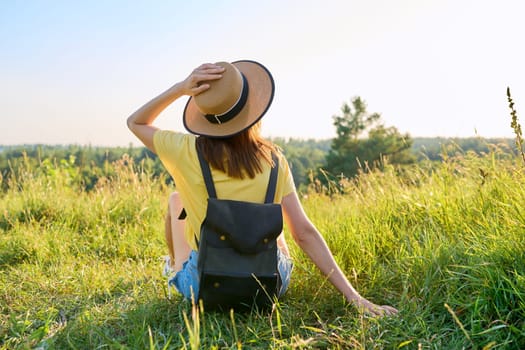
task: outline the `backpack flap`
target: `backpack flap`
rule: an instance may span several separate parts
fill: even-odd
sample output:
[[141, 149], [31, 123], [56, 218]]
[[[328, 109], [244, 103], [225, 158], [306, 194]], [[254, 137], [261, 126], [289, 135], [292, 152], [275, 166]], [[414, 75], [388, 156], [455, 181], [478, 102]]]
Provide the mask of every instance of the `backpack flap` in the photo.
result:
[[241, 254], [254, 254], [272, 248], [276, 243], [277, 237], [281, 234], [283, 226], [281, 207], [280, 204], [267, 203], [265, 204], [244, 202], [232, 200], [221, 200], [214, 198], [209, 198], [206, 217], [202, 225], [201, 229], [211, 232], [205, 238], [209, 246], [218, 247], [232, 247]]
[[253, 277], [258, 278], [266, 277], [271, 278], [278, 278], [277, 249], [274, 244], [273, 248], [260, 253], [252, 255], [239, 254], [232, 248], [219, 248], [206, 245], [205, 259], [199, 259], [200, 265], [200, 269], [203, 275], [228, 276], [235, 278], [245, 278], [252, 279]]

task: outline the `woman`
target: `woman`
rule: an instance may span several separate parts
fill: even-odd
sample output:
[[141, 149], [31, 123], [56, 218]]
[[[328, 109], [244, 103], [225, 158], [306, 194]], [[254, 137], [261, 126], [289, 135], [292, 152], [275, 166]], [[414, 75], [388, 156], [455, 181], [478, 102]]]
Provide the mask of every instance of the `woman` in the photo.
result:
[[[260, 121], [273, 100], [274, 88], [273, 78], [265, 67], [255, 61], [239, 61], [231, 63], [221, 62], [214, 64], [206, 63], [194, 70], [187, 78], [171, 87], [134, 112], [127, 120], [128, 127], [151, 151], [157, 154], [176, 183], [177, 192], [170, 197], [168, 214], [166, 222], [166, 238], [170, 254], [169, 265], [176, 275], [170, 280], [187, 299], [198, 287], [196, 234], [205, 215], [207, 194], [202, 177], [196, 150], [197, 145], [211, 166], [218, 197], [253, 202], [263, 202], [269, 172], [273, 165], [272, 153], [279, 156], [278, 180], [274, 202], [281, 204], [285, 221], [295, 241], [327, 278], [347, 299], [361, 310], [374, 315], [394, 314], [398, 311], [390, 306], [379, 306], [360, 296], [339, 268], [321, 235], [305, 214], [297, 195], [287, 162], [274, 145], [260, 136]], [[173, 102], [183, 96], [190, 96], [183, 115], [184, 126], [191, 134], [158, 129], [153, 124], [159, 114]], [[285, 239], [282, 233], [278, 240], [280, 254], [279, 269], [283, 283], [282, 295], [288, 284], [291, 271], [291, 264]]]

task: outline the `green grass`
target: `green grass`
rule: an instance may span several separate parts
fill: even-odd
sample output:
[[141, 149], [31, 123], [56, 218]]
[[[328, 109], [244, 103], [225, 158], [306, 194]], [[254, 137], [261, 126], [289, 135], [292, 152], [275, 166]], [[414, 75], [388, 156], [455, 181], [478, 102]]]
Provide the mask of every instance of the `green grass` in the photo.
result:
[[225, 314], [201, 312], [176, 296], [168, 301], [166, 284], [161, 275], [161, 256], [166, 255], [162, 222], [169, 188], [146, 174], [134, 171], [127, 158], [116, 164], [117, 176], [99, 183], [94, 191], [82, 192], [69, 170], [58, 165], [45, 171], [29, 167], [19, 170], [15, 177], [1, 180], [6, 191], [0, 193], [0, 349], [7, 349], [269, 349], [525, 349], [525, 170], [519, 158], [512, 159], [495, 149], [484, 157], [460, 153], [437, 164], [421, 163], [400, 173], [388, 165], [383, 173], [373, 172], [345, 184], [346, 194], [332, 197], [311, 193], [302, 198], [306, 211], [325, 237], [338, 262], [361, 293], [375, 302], [394, 305], [401, 311], [397, 317], [378, 319], [362, 316], [327, 283], [299, 249], [290, 243], [296, 264], [290, 290], [273, 310], [265, 313]]

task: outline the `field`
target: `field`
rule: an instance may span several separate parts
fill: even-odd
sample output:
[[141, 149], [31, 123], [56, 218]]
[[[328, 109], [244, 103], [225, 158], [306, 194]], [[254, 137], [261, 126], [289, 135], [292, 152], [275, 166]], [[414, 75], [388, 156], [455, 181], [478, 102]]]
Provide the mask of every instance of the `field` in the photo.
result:
[[222, 314], [199, 310], [175, 296], [168, 300], [166, 283], [161, 274], [162, 258], [164, 254], [163, 217], [170, 188], [164, 181], [154, 179], [125, 156], [115, 164], [115, 176], [99, 182], [91, 191], [80, 190], [75, 180], [75, 173], [65, 163], [20, 167], [12, 177], [1, 179], [0, 206], [0, 349], [433, 349], [525, 349], [525, 167], [521, 159], [493, 148], [484, 156], [459, 151], [439, 162], [423, 162], [402, 171], [387, 165], [382, 172], [370, 172], [344, 184], [345, 194], [329, 195], [313, 191], [301, 194], [305, 210], [322, 233], [340, 265], [360, 292], [377, 303], [395, 305], [401, 312], [393, 318], [373, 318], [362, 315], [344, 300], [294, 244], [290, 243], [296, 266], [289, 292], [271, 311], [248, 314]]

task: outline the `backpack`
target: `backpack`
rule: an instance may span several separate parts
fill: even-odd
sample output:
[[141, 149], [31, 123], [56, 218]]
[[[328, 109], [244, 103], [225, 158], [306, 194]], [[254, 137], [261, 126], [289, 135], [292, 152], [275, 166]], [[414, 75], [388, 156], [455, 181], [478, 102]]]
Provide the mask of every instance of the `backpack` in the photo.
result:
[[201, 225], [198, 246], [198, 268], [200, 284], [198, 296], [206, 309], [240, 309], [265, 308], [271, 306], [281, 287], [281, 278], [278, 271], [277, 238], [282, 232], [283, 222], [281, 204], [273, 204], [278, 172], [278, 158], [273, 156], [276, 165], [272, 168], [264, 204], [217, 198], [209, 166], [197, 146], [197, 152], [208, 194], [208, 198], [206, 215]]

